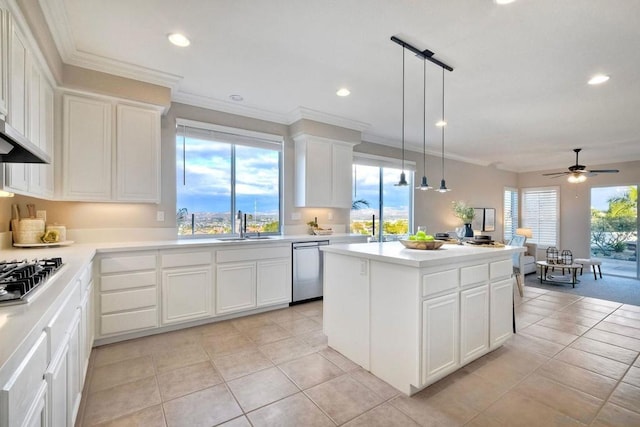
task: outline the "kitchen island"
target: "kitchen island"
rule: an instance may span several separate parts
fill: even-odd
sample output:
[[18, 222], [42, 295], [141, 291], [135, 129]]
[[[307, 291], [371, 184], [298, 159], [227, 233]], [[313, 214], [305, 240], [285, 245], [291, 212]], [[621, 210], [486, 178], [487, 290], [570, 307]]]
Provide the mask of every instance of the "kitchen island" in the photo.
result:
[[404, 248], [399, 241], [386, 243], [349, 244], [324, 247], [324, 293], [323, 316], [324, 330], [330, 346], [407, 395], [411, 395], [503, 344], [513, 333], [513, 318], [512, 255], [526, 249], [510, 246], [491, 248], [447, 244], [437, 250], [413, 250]]

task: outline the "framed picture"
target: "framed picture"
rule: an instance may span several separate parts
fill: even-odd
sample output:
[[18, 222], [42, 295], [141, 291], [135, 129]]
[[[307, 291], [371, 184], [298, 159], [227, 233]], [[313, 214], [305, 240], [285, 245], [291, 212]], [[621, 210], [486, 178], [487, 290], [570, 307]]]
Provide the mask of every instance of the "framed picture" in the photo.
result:
[[483, 231], [495, 231], [495, 216], [496, 212], [494, 208], [485, 208], [484, 211], [484, 224]]
[[474, 230], [478, 230], [483, 231], [484, 219], [484, 208], [474, 208], [474, 212], [475, 214], [471, 224], [471, 228]]

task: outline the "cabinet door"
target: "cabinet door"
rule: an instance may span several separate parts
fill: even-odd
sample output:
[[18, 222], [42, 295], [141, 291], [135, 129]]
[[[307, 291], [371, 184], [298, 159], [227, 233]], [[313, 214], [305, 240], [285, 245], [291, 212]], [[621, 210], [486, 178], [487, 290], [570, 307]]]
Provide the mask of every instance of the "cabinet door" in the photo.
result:
[[0, 115], [6, 117], [8, 112], [8, 63], [9, 41], [9, 15], [8, 10], [0, 9]]
[[458, 292], [423, 301], [423, 316], [422, 373], [423, 385], [427, 385], [455, 370], [459, 366], [458, 359], [459, 301]]
[[287, 303], [291, 301], [291, 265], [288, 258], [286, 259], [279, 259], [259, 261], [257, 265], [257, 307], [268, 305], [282, 303]]
[[82, 315], [81, 320], [81, 336], [82, 340], [81, 357], [82, 366], [81, 375], [86, 376], [91, 351], [93, 344], [95, 333], [94, 289], [92, 281], [88, 286], [84, 299], [81, 305], [81, 311]]
[[28, 99], [27, 86], [28, 76], [27, 69], [29, 61], [29, 53], [26, 41], [15, 25], [11, 25], [10, 35], [9, 90], [9, 112], [8, 121], [18, 132], [27, 137], [28, 125], [27, 118], [28, 110], [27, 112]]
[[117, 186], [116, 199], [121, 201], [160, 202], [160, 115], [159, 111], [119, 104], [116, 108], [117, 113], [116, 126], [116, 166]]
[[250, 309], [256, 307], [256, 262], [248, 262], [246, 263], [236, 263], [220, 264], [217, 266], [216, 281], [216, 296], [215, 300], [216, 308], [216, 314], [221, 314]]
[[333, 197], [332, 206], [339, 208], [351, 208], [352, 204], [352, 178], [353, 174], [352, 169], [352, 146], [338, 144], [334, 144], [332, 148], [332, 191]]
[[513, 280], [511, 278], [495, 282], [490, 284], [490, 342], [491, 350], [503, 344], [513, 334]]
[[49, 401], [48, 408], [48, 425], [54, 427], [63, 426], [67, 425], [68, 414], [67, 413], [67, 400], [68, 396], [67, 385], [68, 375], [67, 368], [68, 348], [68, 343], [64, 343], [62, 351], [58, 352], [50, 364], [45, 374], [45, 378], [48, 386], [48, 397]]
[[81, 360], [81, 346], [80, 311], [78, 308], [69, 334], [69, 339], [67, 359], [67, 425], [71, 426], [75, 424], [75, 420], [80, 404], [82, 389], [84, 379], [81, 373], [83, 363]]
[[110, 102], [84, 97], [65, 95], [64, 99], [63, 124], [63, 197], [70, 200], [91, 201], [107, 201], [111, 199], [112, 162], [111, 158], [112, 144], [111, 128], [112, 124], [112, 106]]
[[167, 270], [163, 271], [162, 278], [162, 320], [163, 324], [168, 324], [211, 316], [211, 292], [212, 288], [211, 271], [211, 267], [201, 267], [199, 268], [187, 268]]
[[[47, 198], [52, 198], [54, 194], [54, 152], [54, 94], [52, 86], [49, 83], [40, 73], [36, 73], [39, 77], [39, 81], [36, 86], [40, 89], [37, 94], [33, 89], [36, 83], [30, 88], [31, 98], [39, 97], [38, 108], [38, 113], [34, 112], [33, 105], [32, 105], [30, 117], [32, 136], [35, 132], [39, 132], [38, 143], [39, 147], [45, 152], [50, 155], [52, 160], [50, 164], [33, 164], [29, 165], [30, 172], [29, 183], [29, 193]], [[38, 127], [33, 125], [38, 117]]]
[[332, 203], [332, 178], [330, 168], [332, 164], [332, 144], [328, 141], [318, 141], [306, 138], [296, 141], [295, 145], [296, 155], [296, 183], [295, 206], [318, 207], [329, 207]]
[[486, 353], [489, 349], [489, 290], [488, 285], [483, 285], [478, 287], [462, 291], [460, 305], [461, 313], [460, 338], [461, 364], [466, 364]]
[[0, 426], [4, 427], [25, 425], [30, 417], [34, 417], [33, 405], [40, 400], [42, 392], [41, 387], [44, 386], [46, 393], [46, 383], [43, 378], [47, 365], [47, 335], [43, 332], [24, 358], [7, 383], [0, 387]]
[[48, 427], [47, 408], [47, 385], [45, 381], [42, 381], [39, 387], [35, 398], [26, 416], [23, 426], [26, 427]]

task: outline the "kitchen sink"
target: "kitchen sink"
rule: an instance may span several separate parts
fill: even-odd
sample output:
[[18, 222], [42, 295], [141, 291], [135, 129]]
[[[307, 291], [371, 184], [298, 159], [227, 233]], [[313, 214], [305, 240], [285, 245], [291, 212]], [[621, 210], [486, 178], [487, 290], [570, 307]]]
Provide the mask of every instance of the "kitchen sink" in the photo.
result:
[[245, 237], [221, 237], [216, 239], [216, 240], [225, 241], [229, 241], [233, 242], [240, 241], [261, 240], [265, 240], [272, 239], [272, 236], [249, 236]]

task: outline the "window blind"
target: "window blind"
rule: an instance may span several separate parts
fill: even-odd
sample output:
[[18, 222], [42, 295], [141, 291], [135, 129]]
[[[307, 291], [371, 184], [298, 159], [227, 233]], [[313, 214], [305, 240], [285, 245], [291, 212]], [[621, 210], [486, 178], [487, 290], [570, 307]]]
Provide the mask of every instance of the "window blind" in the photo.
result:
[[222, 142], [235, 145], [240, 145], [273, 150], [282, 152], [283, 140], [282, 136], [246, 130], [233, 128], [183, 119], [177, 119], [177, 132], [180, 137], [185, 136], [185, 137], [208, 141]]
[[559, 187], [546, 187], [544, 188], [531, 188], [523, 190], [522, 199], [523, 204], [522, 209], [523, 227], [531, 228], [533, 237], [527, 240], [543, 246], [559, 246]]
[[[402, 160], [400, 159], [391, 158], [363, 153], [355, 152], [353, 154], [353, 162], [354, 164], [384, 168], [398, 169], [398, 170], [402, 169]], [[415, 162], [404, 159], [404, 171], [415, 171], [416, 167]]]
[[505, 188], [504, 193], [504, 210], [503, 208], [504, 215], [503, 240], [507, 242], [510, 241], [515, 234], [518, 227], [518, 190], [511, 188]]

